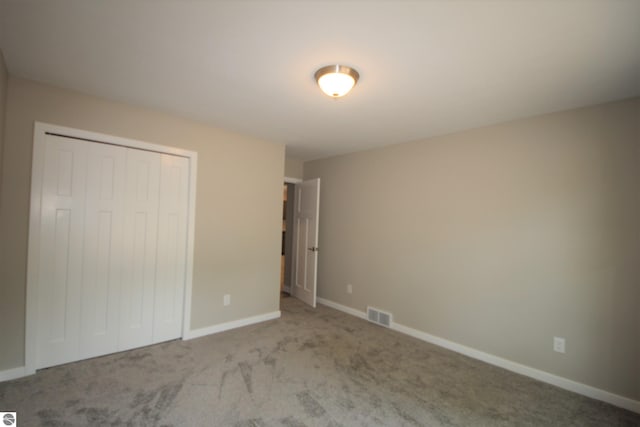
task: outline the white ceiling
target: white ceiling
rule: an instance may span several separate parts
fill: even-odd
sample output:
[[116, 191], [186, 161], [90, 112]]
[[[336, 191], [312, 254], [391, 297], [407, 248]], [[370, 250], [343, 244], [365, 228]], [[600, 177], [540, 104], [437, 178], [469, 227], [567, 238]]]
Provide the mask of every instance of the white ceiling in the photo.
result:
[[[0, 0], [0, 45], [11, 74], [120, 101], [159, 109], [267, 140], [286, 143], [288, 155], [308, 160], [384, 145], [420, 139], [512, 119], [640, 95], [640, 0], [415, 1], [182, 1]], [[351, 94], [336, 101], [320, 93], [312, 76], [318, 67], [333, 63], [349, 65], [360, 71], [361, 79]]]

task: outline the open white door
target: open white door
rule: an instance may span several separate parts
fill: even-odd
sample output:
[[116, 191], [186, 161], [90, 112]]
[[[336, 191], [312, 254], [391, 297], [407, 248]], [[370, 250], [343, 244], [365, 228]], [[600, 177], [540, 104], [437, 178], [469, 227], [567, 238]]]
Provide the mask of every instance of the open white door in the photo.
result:
[[292, 295], [315, 308], [316, 304], [317, 262], [318, 256], [318, 249], [317, 245], [318, 239], [319, 202], [320, 188], [320, 179], [316, 178], [296, 185], [294, 220], [294, 269], [292, 289]]

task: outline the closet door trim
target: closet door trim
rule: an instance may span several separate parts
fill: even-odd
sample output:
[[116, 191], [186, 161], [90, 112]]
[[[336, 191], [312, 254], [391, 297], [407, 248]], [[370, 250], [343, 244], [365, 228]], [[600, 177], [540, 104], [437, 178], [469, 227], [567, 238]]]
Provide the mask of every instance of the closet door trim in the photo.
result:
[[25, 375], [35, 374], [38, 348], [38, 322], [39, 284], [40, 256], [39, 251], [40, 243], [40, 221], [41, 215], [46, 142], [47, 135], [54, 135], [98, 143], [107, 144], [183, 157], [189, 160], [189, 186], [187, 224], [187, 242], [185, 284], [183, 309], [182, 338], [187, 338], [190, 330], [194, 248], [197, 163], [197, 152], [125, 138], [39, 122], [35, 122], [32, 164], [28, 251], [26, 309], [25, 352]]

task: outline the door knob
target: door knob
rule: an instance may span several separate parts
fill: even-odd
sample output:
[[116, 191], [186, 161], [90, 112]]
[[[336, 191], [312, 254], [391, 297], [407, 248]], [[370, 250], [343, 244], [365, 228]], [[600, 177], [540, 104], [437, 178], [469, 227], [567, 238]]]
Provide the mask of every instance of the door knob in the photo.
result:
[[317, 252], [319, 250], [318, 247], [311, 247], [307, 249], [311, 251], [313, 252]]

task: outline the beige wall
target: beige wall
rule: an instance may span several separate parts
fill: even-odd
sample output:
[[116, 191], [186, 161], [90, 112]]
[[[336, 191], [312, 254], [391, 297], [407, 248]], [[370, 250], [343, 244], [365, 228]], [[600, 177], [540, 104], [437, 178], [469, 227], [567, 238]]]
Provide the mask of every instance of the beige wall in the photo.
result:
[[290, 178], [294, 178], [303, 179], [303, 172], [304, 162], [299, 159], [288, 157], [286, 157], [285, 162], [285, 171], [284, 176]]
[[[0, 370], [23, 365], [25, 298], [25, 282], [31, 163], [34, 120], [198, 151], [198, 170], [192, 320], [192, 328], [196, 329], [220, 323], [278, 310], [284, 146], [260, 141], [162, 113], [109, 101], [11, 77], [9, 77], [1, 219], [0, 224], [1, 247], [0, 268], [2, 286], [0, 334], [3, 342], [0, 358]], [[231, 294], [232, 304], [228, 308], [221, 305], [225, 293]]]
[[5, 127], [4, 123], [6, 106], [6, 99], [8, 80], [8, 74], [4, 60], [3, 54], [0, 49], [0, 204], [1, 202], [3, 158], [4, 136], [4, 131]]
[[[305, 163], [305, 178], [322, 177], [318, 296], [364, 311], [368, 304], [392, 312], [398, 323], [520, 363], [634, 399], [640, 399], [640, 238], [640, 119], [640, 98], [630, 101], [565, 112], [453, 135]], [[552, 351], [552, 336], [566, 337], [567, 352], [563, 355]], [[353, 283], [353, 295], [346, 294], [346, 284]]]

